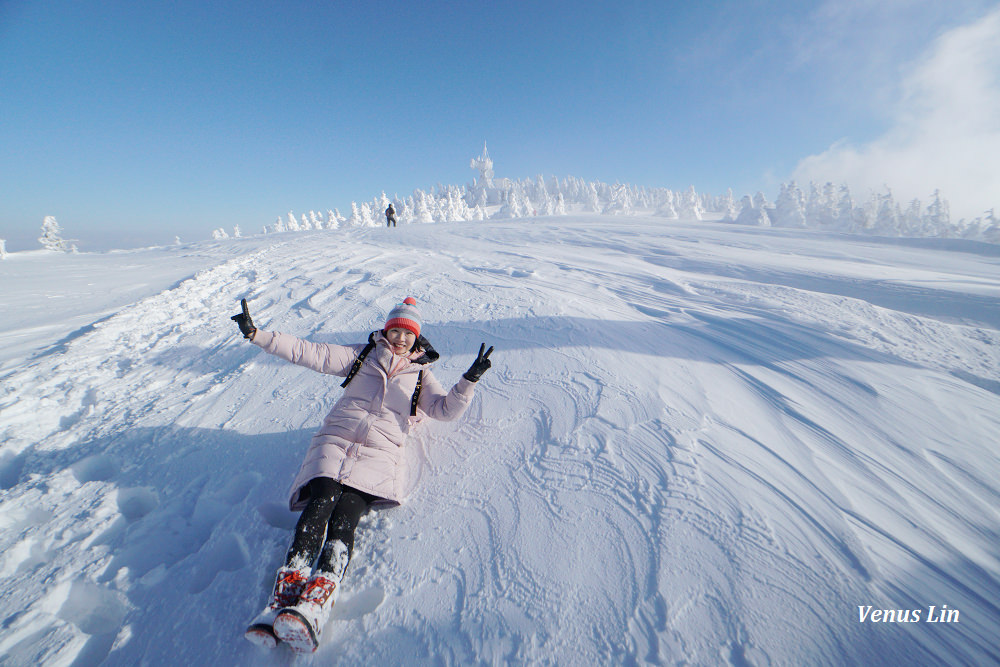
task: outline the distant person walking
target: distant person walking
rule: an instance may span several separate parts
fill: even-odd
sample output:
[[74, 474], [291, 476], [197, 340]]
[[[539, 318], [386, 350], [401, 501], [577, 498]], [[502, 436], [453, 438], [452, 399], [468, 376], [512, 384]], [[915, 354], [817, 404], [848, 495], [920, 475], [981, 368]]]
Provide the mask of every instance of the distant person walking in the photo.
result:
[[392, 203], [391, 202], [385, 212], [387, 223], [387, 227], [391, 226], [394, 227], [396, 226], [396, 213]]

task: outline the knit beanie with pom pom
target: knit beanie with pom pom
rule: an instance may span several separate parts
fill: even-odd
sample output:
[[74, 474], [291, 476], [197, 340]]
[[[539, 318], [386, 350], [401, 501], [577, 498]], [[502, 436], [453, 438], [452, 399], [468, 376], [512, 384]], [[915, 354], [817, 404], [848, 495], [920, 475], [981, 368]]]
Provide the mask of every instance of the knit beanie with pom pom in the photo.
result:
[[419, 312], [416, 308], [416, 300], [412, 297], [407, 297], [403, 302], [398, 304], [391, 310], [389, 314], [383, 330], [386, 331], [393, 328], [402, 328], [413, 332], [416, 336], [420, 335], [422, 320]]

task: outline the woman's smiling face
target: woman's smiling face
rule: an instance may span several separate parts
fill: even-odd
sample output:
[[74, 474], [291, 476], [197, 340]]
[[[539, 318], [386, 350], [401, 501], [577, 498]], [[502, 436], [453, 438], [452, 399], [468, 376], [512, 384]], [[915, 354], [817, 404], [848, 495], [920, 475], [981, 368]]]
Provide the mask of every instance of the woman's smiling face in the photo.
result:
[[413, 332], [403, 328], [393, 328], [386, 331], [385, 335], [394, 354], [404, 354], [408, 352], [412, 349], [417, 337]]

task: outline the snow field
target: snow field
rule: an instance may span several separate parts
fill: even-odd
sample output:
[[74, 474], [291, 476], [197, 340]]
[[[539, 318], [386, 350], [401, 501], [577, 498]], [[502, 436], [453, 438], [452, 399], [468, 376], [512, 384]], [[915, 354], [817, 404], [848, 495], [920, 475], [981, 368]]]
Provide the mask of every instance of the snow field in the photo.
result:
[[[92, 324], [27, 358], [10, 357], [1, 382], [0, 602], [6, 610], [0, 652], [11, 665], [287, 664], [289, 652], [263, 653], [241, 640], [243, 627], [263, 603], [297, 517], [285, 509], [286, 493], [311, 434], [339, 393], [339, 381], [271, 358], [243, 342], [230, 318], [246, 296], [256, 325], [326, 342], [359, 343], [406, 294], [418, 298], [427, 336], [443, 355], [434, 372], [446, 384], [456, 381], [484, 341], [497, 347], [468, 414], [456, 423], [430, 423], [410, 441], [413, 492], [406, 505], [365, 518], [342, 596], [315, 660], [319, 664], [863, 664], [877, 661], [968, 664], [997, 661], [1000, 577], [996, 552], [1000, 366], [997, 256], [988, 246], [874, 241], [818, 233], [592, 216], [269, 236], [189, 249], [209, 267], [121, 308], [91, 300]], [[860, 624], [857, 606], [903, 609], [945, 604], [962, 610], [960, 625]], [[0, 333], [12, 338], [47, 322], [39, 316]], [[21, 294], [39, 281], [12, 282]]]

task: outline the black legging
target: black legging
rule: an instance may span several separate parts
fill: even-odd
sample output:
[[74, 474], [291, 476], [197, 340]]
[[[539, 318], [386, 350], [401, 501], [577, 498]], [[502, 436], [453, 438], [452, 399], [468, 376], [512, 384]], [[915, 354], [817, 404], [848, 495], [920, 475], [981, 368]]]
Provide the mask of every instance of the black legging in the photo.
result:
[[304, 491], [309, 500], [297, 523], [293, 542], [286, 555], [285, 566], [296, 567], [313, 564], [319, 555], [316, 571], [333, 571], [335, 555], [332, 546], [334, 541], [339, 540], [347, 546], [349, 557], [353, 550], [354, 534], [359, 521], [375, 497], [352, 488], [344, 486], [330, 478], [318, 477], [310, 481]]

